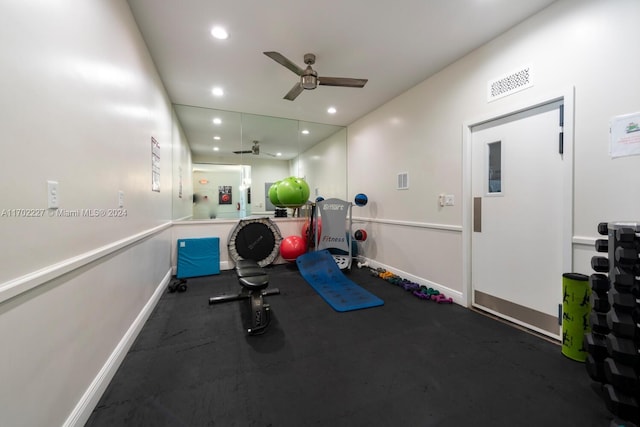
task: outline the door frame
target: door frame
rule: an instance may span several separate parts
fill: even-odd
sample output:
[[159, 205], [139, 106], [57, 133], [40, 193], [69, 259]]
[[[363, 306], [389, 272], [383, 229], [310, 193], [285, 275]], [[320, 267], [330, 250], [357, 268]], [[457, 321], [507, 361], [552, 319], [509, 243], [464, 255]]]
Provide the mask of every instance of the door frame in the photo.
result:
[[[462, 300], [467, 307], [471, 307], [473, 302], [472, 275], [472, 210], [473, 206], [472, 193], [472, 158], [471, 154], [472, 142], [472, 127], [499, 119], [553, 102], [562, 100], [564, 104], [563, 149], [563, 175], [562, 190], [563, 196], [562, 219], [562, 263], [564, 272], [571, 272], [573, 268], [573, 253], [572, 249], [573, 229], [573, 214], [574, 196], [573, 192], [574, 134], [574, 88], [570, 87], [562, 90], [558, 90], [548, 95], [507, 105], [498, 110], [475, 119], [465, 121], [462, 126], [463, 139], [462, 156], [462, 223], [462, 248], [463, 252], [462, 277], [463, 281], [462, 292]], [[506, 318], [514, 323], [530, 328], [531, 327], [516, 319]], [[560, 284], [562, 278], [558, 278]]]

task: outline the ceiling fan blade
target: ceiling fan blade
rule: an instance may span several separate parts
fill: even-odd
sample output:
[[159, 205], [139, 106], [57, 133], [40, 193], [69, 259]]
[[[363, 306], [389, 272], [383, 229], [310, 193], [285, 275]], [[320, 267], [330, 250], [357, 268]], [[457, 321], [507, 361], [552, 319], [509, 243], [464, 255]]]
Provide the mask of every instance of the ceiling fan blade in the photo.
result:
[[262, 52], [267, 56], [290, 70], [296, 74], [300, 76], [303, 74], [304, 70], [278, 52], [272, 51], [267, 52]]
[[250, 150], [247, 150], [243, 151], [233, 151], [234, 154], [250, 154], [254, 151]]
[[352, 87], [360, 88], [364, 87], [368, 80], [368, 79], [343, 78], [340, 77], [318, 77], [318, 84], [321, 85], [333, 86]]
[[286, 99], [292, 101], [304, 90], [300, 83], [296, 83], [289, 92], [285, 95], [283, 99]]

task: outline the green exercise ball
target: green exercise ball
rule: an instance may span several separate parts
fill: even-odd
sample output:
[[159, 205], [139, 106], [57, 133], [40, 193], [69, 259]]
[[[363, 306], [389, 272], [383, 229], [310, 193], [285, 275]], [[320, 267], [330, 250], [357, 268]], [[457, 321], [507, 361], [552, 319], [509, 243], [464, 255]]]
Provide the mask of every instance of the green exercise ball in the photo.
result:
[[308, 183], [302, 178], [296, 178], [296, 182], [301, 186], [303, 194], [302, 195], [302, 204], [306, 203], [308, 201], [310, 194], [310, 189]]
[[309, 187], [305, 180], [301, 178], [289, 177], [284, 179], [278, 184], [276, 192], [278, 201], [284, 206], [291, 207], [298, 207], [304, 205], [308, 199], [309, 195]]
[[277, 193], [278, 185], [279, 185], [281, 181], [277, 181], [271, 185], [269, 189], [268, 194], [269, 199], [273, 205], [277, 207], [281, 206], [281, 204], [278, 198]]

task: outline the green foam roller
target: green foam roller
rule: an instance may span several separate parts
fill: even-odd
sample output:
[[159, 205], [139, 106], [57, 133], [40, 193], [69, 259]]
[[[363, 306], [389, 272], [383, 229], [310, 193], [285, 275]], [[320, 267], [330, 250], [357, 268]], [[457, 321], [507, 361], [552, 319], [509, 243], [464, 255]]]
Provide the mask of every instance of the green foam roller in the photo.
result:
[[562, 333], [562, 354], [571, 359], [581, 362], [585, 362], [588, 354], [583, 347], [584, 334], [590, 332], [590, 324], [589, 320], [591, 309], [590, 299], [591, 291], [589, 284], [589, 277], [585, 275], [577, 273], [564, 273], [563, 278]]

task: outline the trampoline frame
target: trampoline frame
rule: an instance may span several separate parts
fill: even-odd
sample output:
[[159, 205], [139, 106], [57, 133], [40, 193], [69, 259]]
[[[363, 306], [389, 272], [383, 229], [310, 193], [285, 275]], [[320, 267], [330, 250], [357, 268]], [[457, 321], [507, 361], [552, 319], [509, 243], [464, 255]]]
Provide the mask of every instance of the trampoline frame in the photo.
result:
[[238, 252], [236, 242], [238, 235], [242, 230], [245, 227], [251, 224], [263, 224], [270, 230], [274, 237], [275, 242], [272, 250], [269, 255], [261, 260], [254, 259], [260, 267], [263, 267], [271, 264], [276, 260], [279, 255], [279, 250], [282, 239], [281, 233], [277, 225], [267, 217], [263, 217], [261, 218], [241, 219], [235, 227], [230, 232], [227, 245], [230, 258], [237, 264], [237, 262], [244, 259]]

